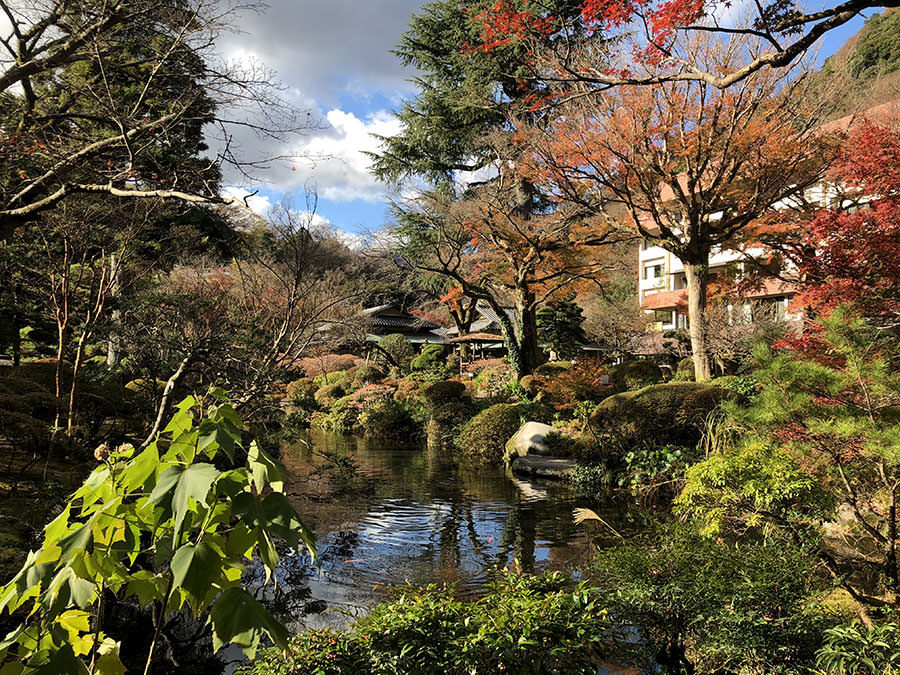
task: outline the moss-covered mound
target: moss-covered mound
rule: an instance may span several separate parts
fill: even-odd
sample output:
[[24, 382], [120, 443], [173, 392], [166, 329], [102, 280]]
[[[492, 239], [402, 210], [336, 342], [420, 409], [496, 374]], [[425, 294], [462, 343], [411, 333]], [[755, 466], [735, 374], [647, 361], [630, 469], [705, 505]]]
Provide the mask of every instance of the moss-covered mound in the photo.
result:
[[346, 393], [343, 387], [337, 383], [333, 383], [331, 384], [326, 384], [318, 388], [314, 394], [314, 398], [317, 403], [322, 406], [327, 406], [332, 402], [343, 397]]
[[379, 382], [385, 378], [385, 373], [377, 367], [372, 365], [362, 365], [348, 371], [348, 375], [352, 378], [354, 385], [358, 386], [366, 384]]
[[498, 462], [502, 459], [506, 443], [517, 431], [521, 423], [522, 412], [520, 406], [512, 404], [496, 404], [482, 411], [463, 426], [456, 439], [456, 445], [463, 456], [481, 462]]
[[643, 360], [627, 361], [613, 368], [610, 374], [610, 379], [617, 391], [624, 392], [642, 388], [662, 381], [662, 372], [659, 366], [651, 361]]
[[435, 410], [448, 403], [459, 402], [466, 392], [466, 386], [461, 382], [452, 380], [433, 383], [425, 387], [422, 392], [426, 405], [430, 410]]
[[674, 443], [693, 444], [699, 440], [701, 426], [708, 415], [724, 400], [736, 397], [736, 393], [704, 383], [678, 382], [650, 386], [634, 391], [620, 393], [608, 398], [598, 405], [590, 417], [590, 425], [595, 433], [627, 448], [640, 443]]
[[673, 379], [675, 381], [694, 381], [695, 379], [694, 363], [692, 357], [687, 357], [678, 362], [678, 364]]

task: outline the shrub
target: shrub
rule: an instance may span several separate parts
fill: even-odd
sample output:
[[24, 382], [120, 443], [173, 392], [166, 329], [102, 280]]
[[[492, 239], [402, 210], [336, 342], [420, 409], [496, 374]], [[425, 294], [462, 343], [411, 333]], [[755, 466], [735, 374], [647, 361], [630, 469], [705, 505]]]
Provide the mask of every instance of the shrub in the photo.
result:
[[301, 407], [307, 407], [310, 401], [315, 402], [315, 394], [318, 388], [314, 380], [310, 378], [302, 378], [291, 382], [287, 386], [285, 392], [288, 402], [293, 405]]
[[623, 465], [617, 482], [619, 486], [627, 489], [646, 500], [670, 502], [677, 494], [683, 484], [684, 473], [689, 466], [703, 458], [696, 446], [687, 446], [670, 444], [658, 445], [651, 443], [642, 443], [632, 448], [621, 457]]
[[416, 404], [424, 404], [424, 399], [422, 391], [422, 383], [411, 379], [405, 378], [396, 382], [396, 390], [393, 396], [395, 401]]
[[339, 384], [333, 383], [335, 384], [324, 384], [315, 391], [314, 396], [314, 400], [320, 405], [327, 406], [334, 401], [346, 395], [346, 393], [343, 387]]
[[424, 346], [421, 352], [410, 361], [410, 368], [414, 371], [446, 370], [446, 362], [447, 350], [443, 345], [437, 344], [429, 344]]
[[825, 631], [824, 646], [816, 653], [816, 664], [821, 675], [885, 675], [900, 672], [900, 624], [894, 622], [875, 627], [869, 631], [856, 621], [849, 625], [835, 627]]
[[358, 417], [358, 424], [365, 436], [410, 440], [420, 436], [423, 431], [425, 418], [424, 410], [408, 404], [397, 402], [393, 398], [385, 397], [373, 402], [364, 408]]
[[384, 337], [379, 341], [378, 345], [390, 358], [394, 365], [398, 366], [402, 372], [409, 372], [410, 363], [415, 355], [415, 351], [407, 338], [401, 334], [391, 334]]
[[695, 379], [693, 357], [688, 357], [679, 361], [674, 376], [672, 377], [672, 381], [694, 381]]
[[543, 377], [552, 377], [571, 370], [573, 366], [572, 361], [552, 361], [543, 364], [534, 369], [534, 374]]
[[342, 383], [348, 379], [346, 370], [341, 370], [337, 371], [334, 371], [317, 375], [313, 380], [316, 385], [320, 387], [329, 384]]
[[55, 390], [54, 386], [48, 389], [37, 383], [22, 377], [14, 376], [0, 377], [0, 393], [4, 394], [19, 395], [31, 393], [49, 393]]
[[348, 372], [355, 384], [366, 384], [380, 382], [385, 378], [385, 373], [380, 369], [372, 365], [361, 365]]
[[575, 585], [562, 573], [554, 572], [541, 576], [506, 574], [489, 586], [485, 595], [475, 601], [461, 601], [454, 596], [452, 588], [433, 586], [424, 588], [400, 587], [389, 601], [379, 604], [347, 632], [318, 631], [294, 637], [289, 650], [271, 649], [260, 655], [254, 663], [239, 670], [240, 675], [337, 675], [347, 673], [369, 674], [466, 675], [472, 673], [565, 673], [573, 675], [594, 674], [603, 660], [609, 625], [600, 605], [598, 592], [583, 583]]
[[613, 474], [605, 464], [596, 462], [584, 463], [578, 462], [571, 476], [570, 481], [578, 496], [597, 499], [609, 497], [612, 493], [613, 481]]
[[759, 382], [751, 375], [741, 375], [739, 376], [731, 375], [710, 379], [708, 384], [726, 389], [733, 392], [746, 399], [751, 399], [759, 392]]
[[639, 389], [662, 381], [662, 372], [659, 366], [651, 361], [645, 360], [634, 360], [625, 362], [613, 368], [610, 374], [610, 379], [617, 391], [622, 392]]
[[604, 383], [605, 370], [595, 361], [586, 359], [577, 363], [571, 369], [549, 379], [546, 388], [550, 401], [558, 408], [572, 408], [580, 402], [588, 400], [598, 402], [615, 393], [614, 387]]
[[614, 395], [601, 402], [591, 415], [589, 423], [596, 434], [624, 448], [630, 448], [642, 443], [661, 445], [668, 443], [694, 445], [700, 440], [700, 429], [706, 418], [722, 401], [737, 397], [733, 392], [704, 383], [681, 382], [655, 385]]
[[506, 443], [520, 427], [522, 414], [520, 406], [512, 404], [495, 404], [484, 410], [466, 423], [461, 430], [456, 440], [457, 447], [465, 457], [484, 462], [499, 462], [503, 455]]
[[461, 382], [453, 380], [439, 382], [433, 383], [422, 389], [422, 395], [428, 408], [434, 410], [448, 403], [458, 401], [462, 398], [466, 391], [465, 385]]

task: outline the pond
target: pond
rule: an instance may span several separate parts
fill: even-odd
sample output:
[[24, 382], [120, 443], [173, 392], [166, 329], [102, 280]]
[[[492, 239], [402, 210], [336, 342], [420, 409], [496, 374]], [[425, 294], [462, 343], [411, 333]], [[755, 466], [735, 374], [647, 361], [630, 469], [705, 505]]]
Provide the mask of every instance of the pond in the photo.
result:
[[[534, 572], [556, 569], [574, 572], [587, 560], [600, 534], [596, 527], [575, 524], [571, 513], [576, 506], [590, 506], [615, 527], [625, 514], [579, 500], [568, 485], [562, 483], [529, 481], [514, 476], [502, 466], [461, 467], [448, 453], [416, 446], [314, 432], [283, 450], [282, 460], [291, 475], [285, 489], [303, 519], [318, 536], [318, 562], [314, 565], [304, 550], [284, 553], [277, 589], [266, 593], [269, 607], [295, 631], [345, 625], [383, 595], [386, 585], [408, 583], [416, 585], [453, 582], [464, 596], [478, 594], [499, 567]], [[336, 468], [354, 466], [353, 471], [337, 472]]]

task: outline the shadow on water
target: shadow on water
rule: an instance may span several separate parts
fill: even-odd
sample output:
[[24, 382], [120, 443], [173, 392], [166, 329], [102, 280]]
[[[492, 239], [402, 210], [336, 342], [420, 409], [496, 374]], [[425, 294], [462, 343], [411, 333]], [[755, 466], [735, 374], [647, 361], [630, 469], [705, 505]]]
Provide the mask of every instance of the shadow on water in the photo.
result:
[[[282, 460], [291, 474], [286, 489], [300, 515], [317, 533], [319, 558], [317, 566], [303, 550], [285, 552], [276, 590], [265, 590], [265, 602], [294, 630], [344, 625], [381, 597], [387, 585], [407, 583], [418, 585], [453, 582], [463, 595], [477, 595], [499, 567], [534, 572], [556, 569], [574, 572], [588, 558], [596, 533], [590, 536], [572, 520], [572, 508], [584, 505], [564, 483], [523, 481], [497, 466], [462, 467], [447, 453], [421, 447], [316, 432], [283, 450]], [[339, 466], [355, 465], [355, 477], [342, 477], [334, 468], [337, 457]], [[603, 510], [602, 516], [615, 524], [624, 512]]]

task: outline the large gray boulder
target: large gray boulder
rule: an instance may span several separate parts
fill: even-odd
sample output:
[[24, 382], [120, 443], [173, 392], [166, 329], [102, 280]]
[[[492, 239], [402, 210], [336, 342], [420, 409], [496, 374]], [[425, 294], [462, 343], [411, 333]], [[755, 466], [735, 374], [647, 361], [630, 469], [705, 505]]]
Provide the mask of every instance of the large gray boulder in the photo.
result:
[[506, 459], [510, 460], [517, 457], [524, 457], [528, 455], [550, 455], [550, 448], [546, 441], [547, 434], [556, 430], [551, 425], [530, 421], [523, 424], [507, 443], [506, 448]]

